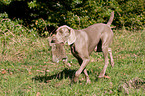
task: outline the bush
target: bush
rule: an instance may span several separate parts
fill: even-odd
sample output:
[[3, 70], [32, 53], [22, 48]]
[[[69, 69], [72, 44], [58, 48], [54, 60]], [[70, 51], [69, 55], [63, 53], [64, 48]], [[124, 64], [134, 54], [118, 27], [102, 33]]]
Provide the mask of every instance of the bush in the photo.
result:
[[[34, 31], [36, 31], [42, 36], [47, 36], [51, 33], [54, 33], [57, 27], [63, 25], [67, 25], [71, 27], [76, 29], [80, 29], [85, 28], [95, 23], [106, 23], [109, 19], [111, 11], [115, 11], [115, 16], [112, 25], [117, 26], [115, 27], [119, 29], [123, 27], [124, 27], [129, 30], [136, 29], [143, 29], [144, 27], [144, 19], [145, 21], [144, 11], [145, 7], [144, 6], [144, 0], [103, 0], [98, 1], [94, 0], [57, 0], [53, 1], [49, 0], [46, 1], [42, 0], [4, 0], [0, 1], [1, 8], [0, 12], [6, 12], [10, 20], [14, 21], [17, 23], [22, 24], [28, 28]], [[11, 12], [14, 12], [18, 14], [14, 14]], [[11, 23], [10, 26], [12, 26]]]
[[9, 19], [7, 14], [6, 13], [0, 14], [0, 38], [2, 42], [6, 42], [8, 40], [12, 40], [10, 39], [18, 36], [27, 37], [34, 37], [38, 36], [37, 33], [37, 32], [32, 29], [30, 30], [24, 26], [19, 24], [21, 21], [19, 20], [20, 21], [17, 20], [13, 21], [10, 19]]
[[144, 13], [144, 0], [130, 0], [126, 1], [122, 0], [114, 0], [98, 1], [92, 0], [88, 0], [86, 1], [80, 3], [82, 4], [75, 5], [77, 6], [73, 8], [71, 12], [67, 12], [70, 13], [67, 15], [68, 17], [66, 21], [70, 26], [75, 28], [79, 26], [80, 28], [84, 28], [95, 23], [101, 23], [99, 22], [105, 23], [109, 20], [110, 14], [113, 11], [115, 11], [115, 15], [113, 23], [113, 25], [117, 27], [118, 28], [122, 28], [123, 26], [127, 28], [128, 30], [137, 29], [143, 29], [145, 21], [144, 23], [145, 18]]

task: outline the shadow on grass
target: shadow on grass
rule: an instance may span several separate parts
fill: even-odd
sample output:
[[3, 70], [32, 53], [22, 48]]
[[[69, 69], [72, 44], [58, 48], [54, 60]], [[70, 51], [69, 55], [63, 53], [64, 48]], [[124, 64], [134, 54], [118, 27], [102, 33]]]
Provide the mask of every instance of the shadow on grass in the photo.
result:
[[72, 70], [65, 68], [67, 69], [65, 69], [62, 71], [56, 74], [49, 76], [47, 76], [47, 72], [45, 76], [36, 76], [32, 78], [33, 81], [37, 81], [41, 82], [48, 83], [50, 80], [55, 79], [61, 80], [65, 78], [70, 78], [72, 81], [72, 77], [73, 78], [76, 71], [77, 70]]

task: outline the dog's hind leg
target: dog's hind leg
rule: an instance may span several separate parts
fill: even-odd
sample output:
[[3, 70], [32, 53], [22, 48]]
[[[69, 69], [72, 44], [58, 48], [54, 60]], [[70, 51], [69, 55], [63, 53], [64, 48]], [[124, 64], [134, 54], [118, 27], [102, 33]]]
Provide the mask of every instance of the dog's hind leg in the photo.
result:
[[109, 34], [108, 36], [105, 32], [104, 35], [103, 34], [101, 39], [102, 41], [102, 49], [105, 61], [105, 63], [104, 67], [99, 76], [99, 78], [106, 76], [105, 75], [106, 70], [109, 62], [108, 57], [108, 47], [110, 43], [109, 36]]
[[108, 59], [108, 47], [104, 47], [106, 48], [102, 48], [104, 56], [105, 62], [105, 63], [104, 67], [99, 76], [99, 78], [106, 76], [105, 75], [106, 70], [109, 62]]
[[108, 51], [110, 55], [111, 63], [112, 68], [114, 66], [114, 62], [112, 53], [112, 49], [110, 48], [108, 48]]

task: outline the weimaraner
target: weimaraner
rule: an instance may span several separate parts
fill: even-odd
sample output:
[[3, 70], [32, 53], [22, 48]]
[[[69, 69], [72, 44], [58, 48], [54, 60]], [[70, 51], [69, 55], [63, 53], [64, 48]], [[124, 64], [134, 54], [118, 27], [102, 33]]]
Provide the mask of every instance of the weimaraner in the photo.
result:
[[75, 81], [73, 82], [77, 82], [78, 78], [82, 71], [83, 71], [86, 77], [87, 83], [89, 83], [91, 82], [88, 75], [87, 70], [85, 68], [88, 63], [89, 63], [90, 59], [89, 55], [91, 54], [93, 50], [95, 50], [99, 52], [102, 51], [105, 59], [105, 63], [104, 67], [99, 76], [99, 78], [104, 77], [105, 77], [105, 72], [109, 62], [108, 59], [108, 52], [110, 53], [111, 61], [112, 68], [114, 65], [114, 63], [112, 55], [111, 48], [109, 48], [109, 46], [111, 43], [113, 39], [113, 31], [112, 31], [110, 26], [113, 20], [114, 16], [114, 12], [112, 12], [109, 20], [107, 24], [99, 23], [92, 25], [84, 29], [80, 30], [76, 30], [69, 27], [65, 25], [64, 25], [60, 27], [56, 30], [56, 37], [59, 43], [62, 42], [68, 42], [68, 45], [70, 45], [72, 54], [76, 57], [80, 65], [80, 68], [76, 71], [75, 76], [73, 80]]

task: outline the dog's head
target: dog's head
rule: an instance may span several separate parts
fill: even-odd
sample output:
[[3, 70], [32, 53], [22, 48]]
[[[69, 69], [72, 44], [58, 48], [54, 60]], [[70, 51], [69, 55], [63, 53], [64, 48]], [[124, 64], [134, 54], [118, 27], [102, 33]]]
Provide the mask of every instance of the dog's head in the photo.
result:
[[68, 45], [70, 45], [75, 42], [76, 39], [75, 32], [73, 29], [65, 25], [64, 25], [60, 27], [55, 31], [57, 32], [56, 37], [59, 43], [60, 42], [64, 42], [62, 43], [68, 42]]

